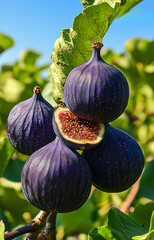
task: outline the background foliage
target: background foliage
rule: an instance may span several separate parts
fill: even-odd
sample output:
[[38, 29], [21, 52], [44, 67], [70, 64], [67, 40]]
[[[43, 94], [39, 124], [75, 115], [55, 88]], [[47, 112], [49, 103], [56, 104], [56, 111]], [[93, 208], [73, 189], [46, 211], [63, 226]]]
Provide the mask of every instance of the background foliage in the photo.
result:
[[[152, 213], [154, 209], [154, 110], [154, 47], [154, 42], [147, 39], [129, 39], [125, 45], [125, 53], [118, 54], [112, 50], [103, 48], [101, 53], [104, 60], [108, 63], [120, 69], [126, 76], [128, 80], [130, 88], [130, 97], [128, 105], [124, 113], [116, 120], [112, 124], [128, 133], [138, 141], [143, 150], [146, 162], [144, 171], [142, 175], [136, 197], [130, 205], [125, 210], [121, 207], [132, 189], [120, 193], [105, 193], [93, 188], [93, 193], [89, 200], [78, 210], [74, 212], [66, 214], [59, 214], [57, 222], [57, 237], [59, 240], [63, 238], [70, 240], [81, 239], [86, 239], [89, 232], [89, 239], [105, 239], [109, 240], [138, 239], [154, 239], [154, 218]], [[30, 50], [24, 51], [19, 59], [12, 65], [1, 65], [0, 76], [0, 176], [0, 218], [5, 224], [5, 230], [11, 231], [11, 230], [27, 223], [37, 214], [38, 210], [32, 206], [26, 201], [21, 189], [20, 177], [23, 166], [28, 157], [15, 151], [7, 139], [5, 128], [7, 117], [10, 111], [15, 104], [32, 96], [32, 90], [35, 85], [39, 85], [43, 90], [42, 95], [55, 107], [59, 102], [63, 102], [63, 87], [68, 73], [75, 67], [80, 64], [89, 60], [92, 50], [91, 44], [93, 40], [101, 41], [104, 35], [112, 22], [115, 18], [123, 15], [140, 0], [129, 0], [125, 1], [115, 0], [83, 1], [82, 4], [86, 9], [75, 18], [72, 29], [66, 29], [61, 31], [61, 36], [55, 43], [52, 55], [52, 63], [49, 69], [49, 79], [42, 78], [42, 71], [48, 68], [48, 65], [38, 66], [37, 61], [41, 55], [37, 52]], [[13, 39], [0, 33], [0, 55], [14, 44]], [[0, 233], [4, 230], [4, 226], [0, 222]], [[16, 239], [23, 239], [22, 236]]]

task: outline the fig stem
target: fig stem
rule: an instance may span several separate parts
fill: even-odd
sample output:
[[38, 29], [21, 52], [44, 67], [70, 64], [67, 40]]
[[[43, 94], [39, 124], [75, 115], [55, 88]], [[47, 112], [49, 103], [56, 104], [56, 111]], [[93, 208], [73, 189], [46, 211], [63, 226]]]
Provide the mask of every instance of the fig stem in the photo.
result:
[[56, 219], [57, 213], [56, 211], [52, 211], [47, 218], [45, 227], [38, 236], [37, 240], [56, 240]]
[[[33, 233], [33, 236], [35, 232], [35, 236], [40, 232], [42, 227], [43, 227], [44, 222], [49, 214], [51, 212], [47, 211], [40, 211], [33, 220], [26, 225], [11, 232], [8, 232], [8, 231], [4, 233], [4, 238], [5, 240], [9, 240], [14, 239], [14, 238], [24, 234], [27, 233]], [[37, 238], [36, 237], [34, 238], [29, 238], [28, 234], [25, 239], [27, 240], [29, 239], [33, 240]]]

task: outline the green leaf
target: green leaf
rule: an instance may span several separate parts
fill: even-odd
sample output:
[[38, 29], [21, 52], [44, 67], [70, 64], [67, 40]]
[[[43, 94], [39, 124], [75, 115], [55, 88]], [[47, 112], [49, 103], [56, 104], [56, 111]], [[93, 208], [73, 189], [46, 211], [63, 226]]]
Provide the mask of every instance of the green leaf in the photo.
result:
[[112, 232], [109, 228], [108, 226], [101, 226], [103, 227], [98, 227], [91, 230], [89, 233], [88, 239], [91, 240], [117, 240], [117, 238], [115, 238]]
[[145, 234], [140, 236], [135, 236], [131, 239], [136, 240], [153, 240], [154, 238], [154, 210], [151, 216], [150, 227], [148, 233]]
[[7, 138], [3, 137], [4, 138], [0, 138], [0, 177], [1, 177], [10, 159], [12, 154], [14, 151], [14, 149]]
[[137, 38], [129, 40], [128, 40], [125, 45], [125, 47], [127, 51], [131, 57], [135, 62], [140, 62], [146, 65], [152, 63], [154, 54], [154, 41], [150, 41], [146, 39], [135, 39]]
[[53, 53], [51, 58], [53, 62], [49, 70], [49, 78], [52, 84], [52, 91], [53, 97], [57, 103], [64, 102], [63, 95], [63, 90], [64, 84], [69, 73], [72, 69], [81, 64], [88, 61], [90, 59], [92, 51], [92, 41], [102, 41], [103, 36], [104, 36], [113, 20], [118, 16], [122, 14], [127, 10], [137, 4], [141, 0], [129, 0], [121, 5], [121, 1], [106, 1], [99, 3], [101, 4], [92, 5], [84, 9], [74, 20], [73, 27], [70, 29], [65, 29], [61, 31], [61, 37], [55, 42], [54, 49]]
[[112, 232], [118, 240], [124, 240], [122, 239], [128, 240], [126, 239], [130, 240], [131, 237], [135, 235], [142, 234], [146, 233], [147, 231], [148, 230], [144, 227], [143, 227], [137, 222], [127, 215], [123, 213], [120, 210], [113, 208], [109, 211], [108, 218], [109, 219], [108, 224], [109, 228], [113, 231]]
[[121, 6], [120, 11], [118, 15], [119, 16], [121, 16], [125, 14], [134, 6], [140, 2], [144, 0], [81, 0], [81, 4], [82, 4], [84, 8], [88, 7], [88, 6], [100, 4], [104, 2], [106, 2], [111, 5], [112, 5], [116, 3], [120, 3]]
[[1, 220], [0, 223], [0, 240], [4, 240], [4, 235], [5, 227], [3, 222]]
[[130, 240], [134, 235], [145, 234], [147, 231], [148, 230], [144, 227], [143, 227], [137, 222], [127, 215], [123, 213], [119, 210], [115, 208], [113, 208], [109, 211], [108, 216], [108, 225], [104, 226], [100, 228], [95, 228], [91, 230], [89, 234], [91, 238], [89, 239], [92, 240], [96, 240], [100, 239], [105, 240]]
[[27, 51], [23, 51], [21, 57], [21, 61], [22, 61], [27, 65], [33, 65], [31, 66], [35, 65], [36, 61], [41, 55], [40, 53], [30, 50], [25, 50]]
[[[25, 162], [23, 161], [18, 160], [20, 159], [11, 159], [8, 164], [3, 175], [3, 177], [4, 177], [9, 180], [12, 181], [16, 182], [20, 182], [21, 180], [21, 173]], [[17, 174], [12, 174], [15, 173]]]
[[57, 106], [57, 104], [54, 100], [52, 96], [52, 91], [51, 82], [48, 82], [44, 88], [42, 92], [43, 97], [47, 100], [45, 101], [48, 101], [55, 109]]
[[136, 206], [134, 211], [131, 215], [131, 217], [142, 225], [146, 227], [147, 228], [149, 228], [150, 224], [150, 218], [154, 208], [154, 201], [152, 202], [147, 202], [149, 203], [142, 205], [144, 204], [138, 204], [140, 205]]
[[143, 235], [137, 236], [132, 237], [133, 240], [152, 240], [154, 239], [150, 237], [154, 234], [154, 230], [152, 230], [152, 231]]
[[12, 38], [8, 36], [1, 33], [0, 34], [0, 54], [4, 51], [8, 49], [9, 48], [11, 48], [14, 44], [14, 42]]
[[148, 198], [152, 200], [154, 200], [154, 179], [153, 175], [154, 171], [154, 160], [153, 160], [149, 162], [148, 162], [146, 166], [142, 176], [141, 179], [140, 183], [139, 192], [138, 191], [139, 196]]
[[[154, 210], [151, 216], [151, 220], [150, 223], [149, 233], [151, 231], [154, 231]], [[154, 234], [153, 232], [153, 236], [154, 238]]]

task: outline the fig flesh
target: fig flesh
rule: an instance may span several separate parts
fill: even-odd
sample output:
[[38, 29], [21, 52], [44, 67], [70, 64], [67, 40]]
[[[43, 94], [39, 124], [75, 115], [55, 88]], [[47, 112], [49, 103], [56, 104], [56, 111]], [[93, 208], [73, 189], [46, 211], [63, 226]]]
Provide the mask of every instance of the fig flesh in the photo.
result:
[[84, 156], [91, 168], [93, 180], [93, 185], [97, 188], [103, 191], [108, 192], [120, 192], [125, 190], [132, 186], [137, 180], [140, 176], [142, 172], [144, 165], [144, 157], [141, 149], [137, 142], [130, 136], [126, 133], [122, 131], [107, 124], [103, 140], [95, 147], [92, 149], [85, 151]]
[[42, 97], [40, 87], [36, 86], [33, 91], [34, 92], [32, 97], [16, 105], [10, 112], [7, 120], [6, 129], [7, 134], [8, 138], [15, 149], [24, 154], [30, 155], [37, 150], [55, 139], [55, 134], [53, 130], [52, 123], [52, 119], [54, 111], [54, 108]]
[[60, 213], [64, 213], [73, 211], [77, 209], [82, 206], [87, 199], [90, 193], [92, 182], [91, 170], [88, 164], [84, 158], [79, 154], [75, 151], [70, 150], [57, 136], [56, 139], [42, 148], [33, 153], [25, 164], [22, 173], [22, 186], [23, 192], [28, 201], [33, 205], [38, 208], [42, 210], [54, 210]]
[[64, 88], [64, 97], [65, 103], [67, 107], [73, 113], [79, 117], [92, 121], [96, 121], [106, 123], [110, 122], [114, 120], [120, 116], [124, 111], [127, 105], [129, 96], [129, 90], [128, 83], [125, 77], [121, 71], [103, 61], [100, 54], [100, 51], [103, 44], [99, 42], [93, 42], [93, 50], [91, 59], [87, 62], [73, 69], [69, 74], [65, 83]]
[[56, 134], [65, 144], [71, 148], [76, 149], [82, 149], [80, 150], [87, 149], [93, 147], [99, 143], [102, 139], [104, 134], [105, 129], [105, 125], [102, 123], [95, 122], [82, 119], [79, 118], [71, 112], [70, 112], [68, 108], [64, 107], [59, 107], [55, 110], [53, 120], [53, 127]]

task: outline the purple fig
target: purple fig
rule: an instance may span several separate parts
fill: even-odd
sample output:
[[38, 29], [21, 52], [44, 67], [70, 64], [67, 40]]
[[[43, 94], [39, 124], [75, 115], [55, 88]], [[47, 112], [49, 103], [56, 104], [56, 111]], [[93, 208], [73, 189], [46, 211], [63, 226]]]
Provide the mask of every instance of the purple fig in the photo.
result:
[[96, 121], [106, 123], [110, 122], [114, 120], [120, 116], [124, 111], [127, 105], [129, 96], [129, 90], [128, 83], [125, 77], [121, 71], [103, 61], [100, 54], [100, 51], [103, 45], [102, 43], [98, 42], [93, 42], [93, 50], [91, 59], [87, 62], [73, 69], [69, 74], [65, 83], [64, 88], [64, 97], [65, 103], [67, 107], [73, 113], [79, 117], [92, 121]]
[[30, 155], [37, 150], [55, 139], [55, 134], [53, 130], [52, 123], [52, 119], [54, 111], [54, 108], [42, 97], [40, 87], [36, 86], [33, 91], [34, 92], [32, 97], [18, 104], [13, 108], [9, 114], [7, 121], [6, 128], [7, 135], [13, 147], [23, 154]]
[[91, 172], [90, 168], [87, 162], [81, 155], [76, 152], [71, 150], [57, 137], [54, 141], [33, 153], [25, 164], [22, 173], [22, 186], [23, 192], [28, 201], [33, 205], [38, 208], [42, 210], [55, 210], [56, 212], [63, 213], [70, 212], [75, 210], [82, 206], [87, 199], [90, 193], [92, 181]]

